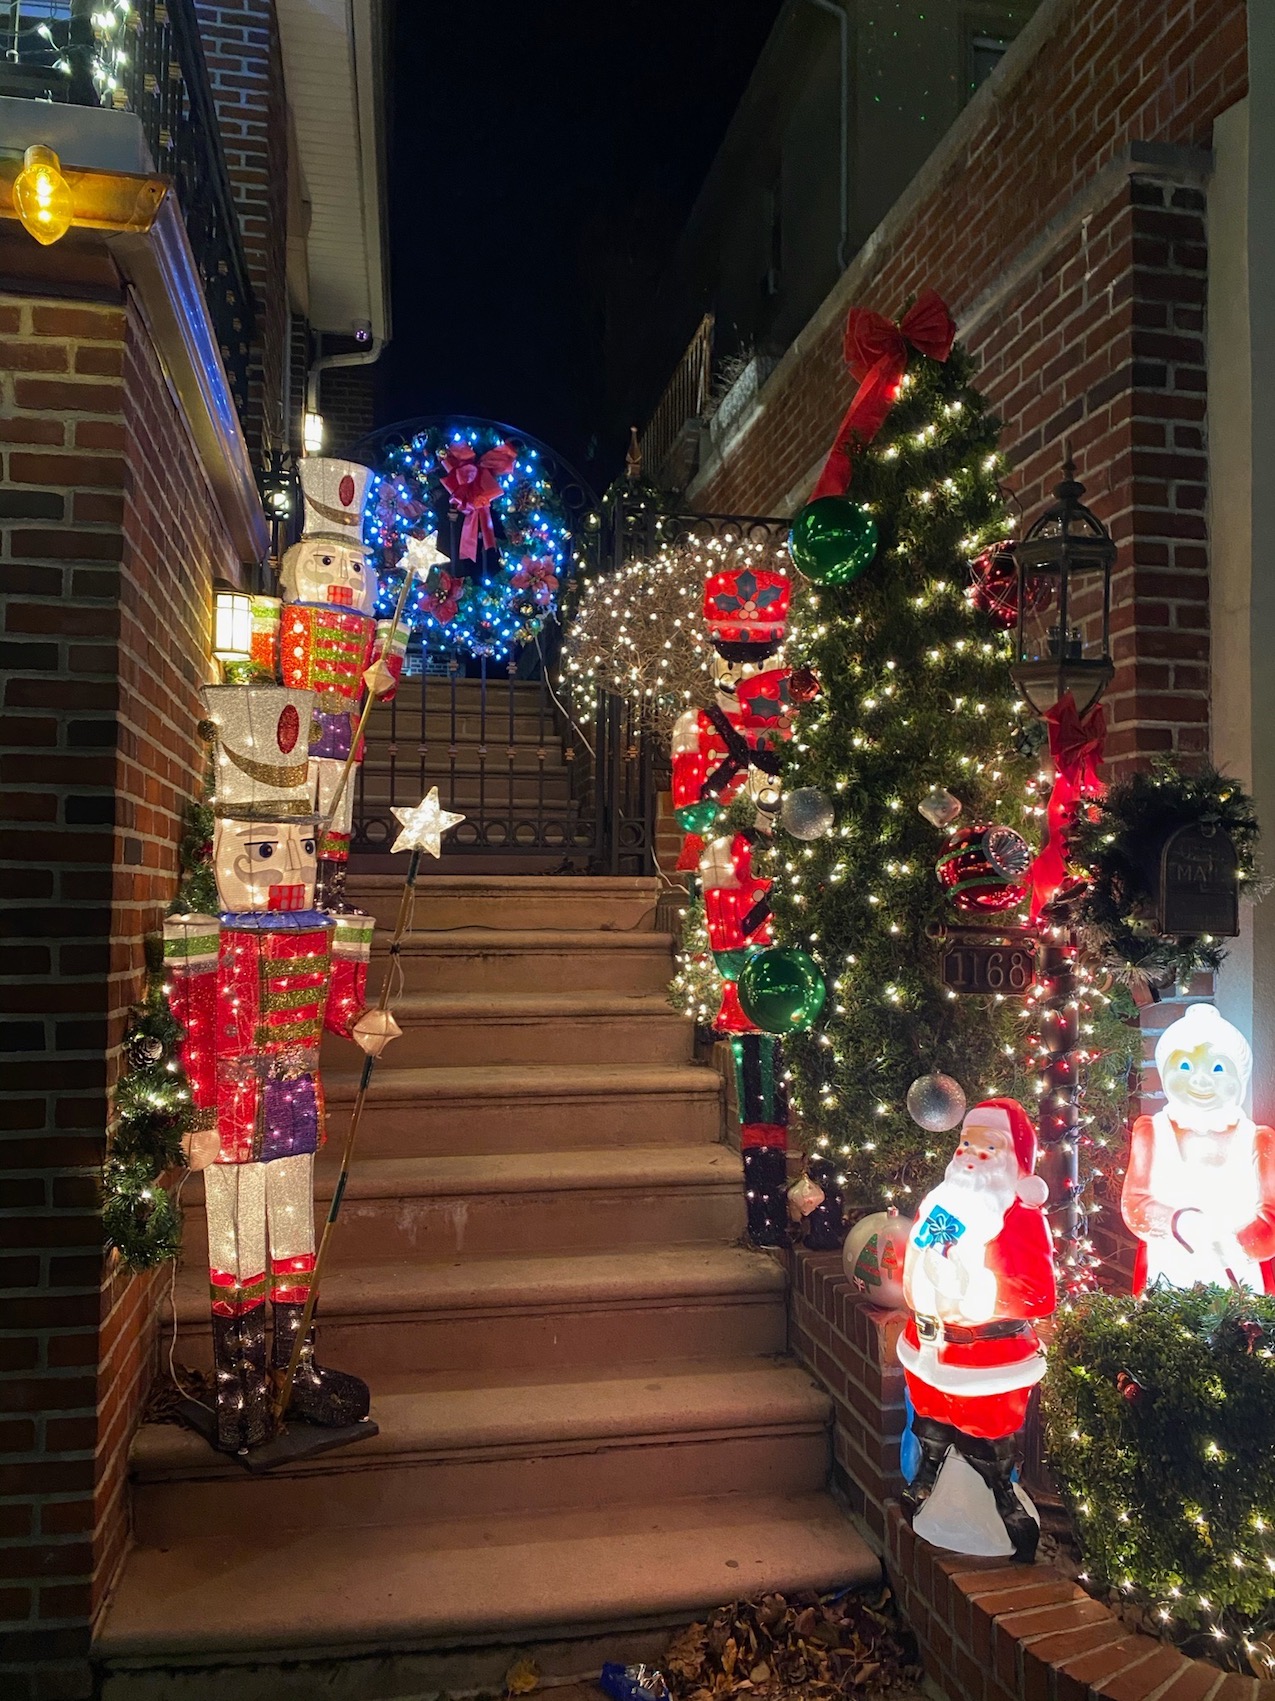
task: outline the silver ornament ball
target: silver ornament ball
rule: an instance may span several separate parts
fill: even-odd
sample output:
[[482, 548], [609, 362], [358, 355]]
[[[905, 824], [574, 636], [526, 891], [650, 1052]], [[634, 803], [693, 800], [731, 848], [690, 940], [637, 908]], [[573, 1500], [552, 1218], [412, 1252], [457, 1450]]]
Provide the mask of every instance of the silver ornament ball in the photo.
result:
[[794, 837], [801, 840], [815, 840], [831, 832], [835, 824], [835, 809], [831, 799], [815, 787], [804, 787], [786, 793], [783, 798], [781, 812], [784, 827]]
[[968, 1105], [961, 1085], [953, 1078], [940, 1072], [916, 1078], [906, 1094], [906, 1105], [909, 1115], [921, 1128], [937, 1133], [953, 1129], [962, 1121]]

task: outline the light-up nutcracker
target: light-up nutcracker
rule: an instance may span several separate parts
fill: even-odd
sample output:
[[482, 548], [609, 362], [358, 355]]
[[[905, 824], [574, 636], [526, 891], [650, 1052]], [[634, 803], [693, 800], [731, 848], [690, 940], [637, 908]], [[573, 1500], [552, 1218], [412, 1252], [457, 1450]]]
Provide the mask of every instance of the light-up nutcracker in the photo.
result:
[[964, 1118], [957, 1147], [941, 1181], [922, 1201], [909, 1234], [902, 1286], [911, 1315], [897, 1349], [915, 1414], [912, 1427], [921, 1450], [921, 1465], [903, 1497], [917, 1532], [938, 1547], [1032, 1561], [1040, 1527], [1030, 1502], [1013, 1481], [1017, 1435], [1025, 1420], [1031, 1391], [1044, 1375], [1045, 1359], [1033, 1322], [1054, 1312], [1057, 1293], [1051, 1236], [1044, 1209], [1048, 1188], [1036, 1174], [1037, 1134], [1024, 1108], [1012, 1099], [993, 1099], [975, 1105]]
[[313, 806], [324, 823], [333, 815], [318, 846], [318, 885], [322, 907], [336, 912], [343, 907], [354, 798], [354, 784], [346, 782], [334, 816], [331, 807], [347, 761], [365, 685], [378, 699], [390, 700], [397, 687], [411, 626], [373, 618], [378, 582], [362, 542], [363, 512], [371, 471], [355, 462], [311, 456], [299, 463], [304, 505], [304, 536], [285, 553], [281, 571], [282, 604], [275, 598], [254, 599], [253, 660], [277, 673], [285, 685], [314, 691], [319, 735], [309, 750]]
[[[204, 1175], [216, 1389], [216, 1439], [222, 1450], [252, 1448], [272, 1434], [272, 1394], [266, 1344], [266, 1299], [271, 1301], [275, 1374], [288, 1365], [314, 1270], [313, 1165], [325, 1131], [318, 1049], [324, 1030], [346, 1038], [362, 1012], [373, 921], [353, 911], [334, 916], [315, 909], [315, 823], [306, 752], [315, 695], [284, 686], [206, 686], [207, 729], [215, 740], [214, 863], [221, 914], [172, 916], [164, 927], [171, 1009], [185, 1031], [180, 1050], [198, 1122], [187, 1143], [190, 1166]], [[357, 1377], [317, 1365], [311, 1339], [303, 1351], [293, 1385], [291, 1412], [328, 1428], [357, 1422], [368, 1413], [368, 1387]]]
[[[780, 1041], [756, 1029], [739, 1006], [736, 981], [748, 954], [771, 943], [769, 881], [753, 873], [753, 849], [777, 802], [778, 745], [791, 731], [787, 668], [758, 670], [782, 640], [790, 595], [789, 581], [783, 573], [750, 567], [714, 573], [705, 584], [704, 613], [717, 654], [715, 703], [708, 710], [688, 711], [674, 727], [673, 798], [680, 821], [690, 832], [679, 867], [697, 854], [710, 944], [725, 984], [714, 1031], [730, 1037], [735, 1066], [749, 1234], [756, 1244], [779, 1244], [787, 1237], [787, 1101]], [[758, 826], [719, 838], [702, 847], [697, 836], [747, 786], [758, 805]]]

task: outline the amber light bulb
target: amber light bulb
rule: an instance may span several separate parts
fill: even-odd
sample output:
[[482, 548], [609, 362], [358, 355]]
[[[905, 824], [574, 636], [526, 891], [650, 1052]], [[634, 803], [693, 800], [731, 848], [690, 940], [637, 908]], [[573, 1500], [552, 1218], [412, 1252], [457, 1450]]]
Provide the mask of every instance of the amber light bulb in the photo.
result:
[[31, 145], [25, 151], [23, 168], [14, 181], [13, 200], [22, 224], [36, 240], [45, 245], [53, 244], [64, 235], [72, 223], [73, 206], [70, 188], [60, 169], [60, 161], [56, 151], [41, 145]]

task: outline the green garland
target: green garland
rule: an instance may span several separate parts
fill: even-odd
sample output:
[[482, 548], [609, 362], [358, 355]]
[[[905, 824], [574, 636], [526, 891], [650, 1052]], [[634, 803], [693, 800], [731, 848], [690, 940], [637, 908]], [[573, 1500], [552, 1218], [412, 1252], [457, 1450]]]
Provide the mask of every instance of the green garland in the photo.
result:
[[[183, 1031], [169, 1009], [164, 991], [163, 940], [157, 935], [146, 939], [146, 988], [141, 1003], [132, 1011], [124, 1044], [127, 1069], [115, 1091], [114, 1124], [102, 1173], [103, 1217], [105, 1237], [131, 1271], [147, 1270], [176, 1256], [181, 1244], [181, 1216], [163, 1180], [168, 1171], [186, 1164], [181, 1140], [192, 1125], [189, 1085], [177, 1051]], [[191, 806], [179, 852], [184, 878], [169, 912], [215, 913], [219, 907], [211, 858], [213, 812], [207, 805]]]
[[1275, 1453], [1270, 1443], [1270, 1420], [1275, 1404], [1275, 1298], [1199, 1286], [1191, 1291], [1151, 1291], [1141, 1303], [1111, 1295], [1088, 1294], [1060, 1313], [1043, 1392], [1049, 1459], [1068, 1503], [1090, 1582], [1144, 1613], [1150, 1625], [1201, 1654], [1271, 1676], [1254, 1642], [1275, 1623]]
[[1234, 782], [1210, 767], [1185, 772], [1169, 759], [1159, 759], [1149, 772], [1137, 772], [1112, 786], [1104, 799], [1082, 814], [1070, 836], [1070, 857], [1091, 884], [1078, 906], [1077, 923], [1088, 955], [1122, 980], [1147, 982], [1159, 986], [1188, 981], [1193, 972], [1216, 971], [1226, 956], [1224, 945], [1211, 938], [1180, 939], [1158, 935], [1148, 917], [1155, 907], [1146, 860], [1139, 853], [1144, 846], [1156, 846], [1173, 828], [1191, 823], [1212, 824], [1229, 835], [1237, 852], [1240, 881], [1256, 897], [1258, 827], [1253, 801]]

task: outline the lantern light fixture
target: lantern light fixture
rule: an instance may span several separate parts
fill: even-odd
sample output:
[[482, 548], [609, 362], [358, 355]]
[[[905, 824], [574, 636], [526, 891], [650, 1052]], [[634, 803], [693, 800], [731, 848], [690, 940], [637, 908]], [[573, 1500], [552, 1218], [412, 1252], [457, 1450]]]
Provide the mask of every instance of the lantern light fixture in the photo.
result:
[[219, 587], [214, 591], [214, 632], [213, 653], [224, 664], [247, 662], [251, 658], [252, 644], [252, 596], [227, 586]]
[[321, 412], [307, 411], [304, 416], [303, 429], [303, 444], [306, 455], [321, 455], [324, 445], [324, 420]]
[[1034, 522], [1014, 552], [1017, 586], [1017, 626], [1013, 677], [1034, 710], [1043, 716], [1070, 690], [1081, 715], [1097, 702], [1115, 674], [1110, 649], [1111, 576], [1117, 553], [1115, 542], [1100, 521], [1081, 501], [1085, 487], [1075, 479], [1075, 465], [1068, 453], [1062, 481], [1055, 487], [1053, 504]]

